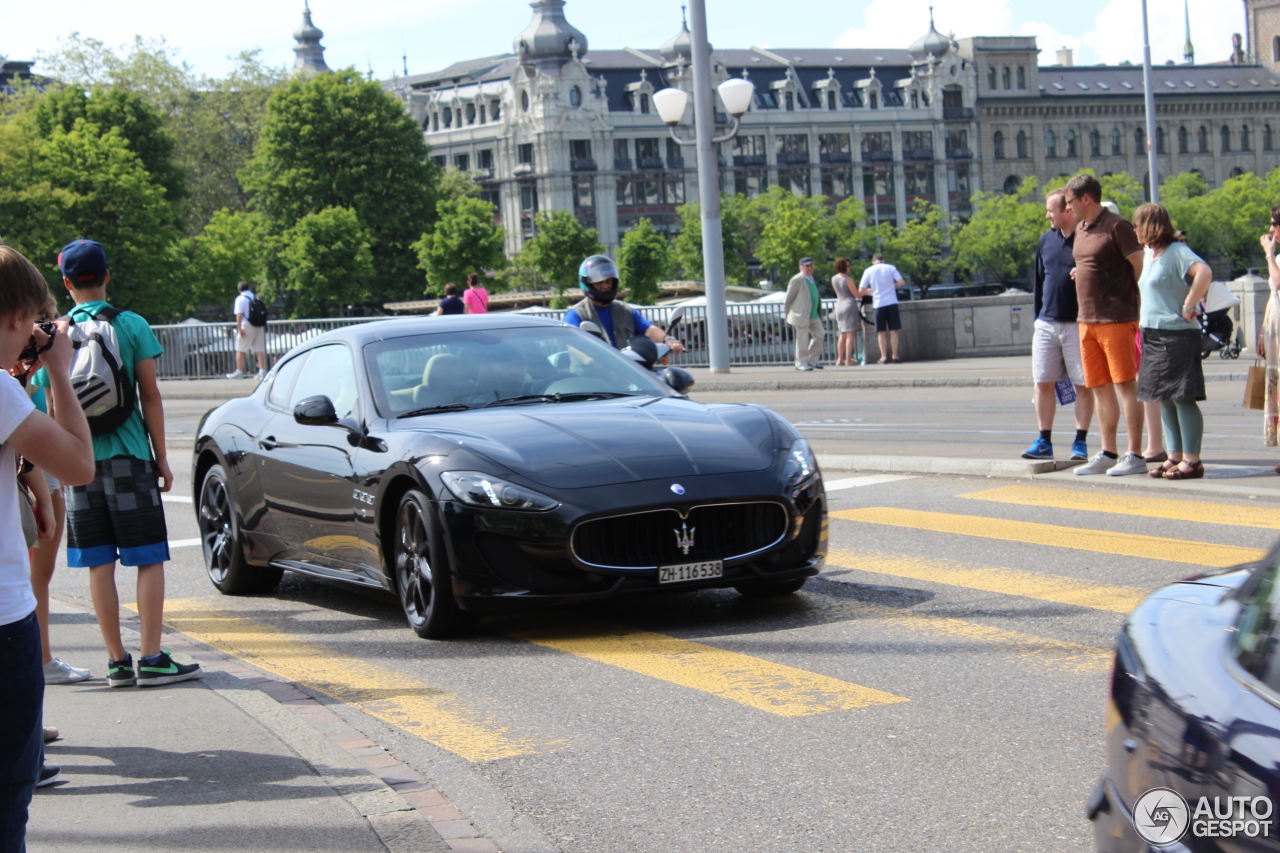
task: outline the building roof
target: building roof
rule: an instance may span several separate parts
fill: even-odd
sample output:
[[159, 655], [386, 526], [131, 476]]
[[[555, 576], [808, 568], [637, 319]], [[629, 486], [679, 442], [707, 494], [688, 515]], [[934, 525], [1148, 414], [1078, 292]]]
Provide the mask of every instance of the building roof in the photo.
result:
[[[1157, 65], [1152, 68], [1154, 95], [1170, 94], [1219, 96], [1223, 94], [1280, 93], [1280, 77], [1259, 65]], [[1112, 65], [1108, 66], [1043, 66], [1039, 67], [1040, 95], [1048, 97], [1088, 97], [1131, 96], [1144, 93], [1142, 65]]]

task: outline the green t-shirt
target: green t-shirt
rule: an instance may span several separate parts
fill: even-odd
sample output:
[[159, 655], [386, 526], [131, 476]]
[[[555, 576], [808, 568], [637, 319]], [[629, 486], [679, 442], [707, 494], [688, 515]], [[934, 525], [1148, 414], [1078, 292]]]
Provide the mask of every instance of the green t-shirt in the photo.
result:
[[1154, 260], [1151, 248], [1144, 249], [1143, 271], [1138, 284], [1141, 297], [1139, 325], [1144, 328], [1168, 330], [1192, 330], [1200, 328], [1196, 322], [1184, 320], [1180, 312], [1190, 290], [1185, 278], [1191, 266], [1196, 263], [1203, 263], [1202, 259], [1184, 243], [1173, 242]]
[[806, 275], [805, 279], [809, 290], [811, 301], [811, 308], [810, 319], [818, 319], [820, 316], [820, 296], [815, 281]]
[[[111, 321], [119, 342], [123, 364], [130, 381], [137, 387], [137, 380], [135, 366], [138, 362], [154, 358], [163, 353], [163, 349], [146, 320], [136, 313], [125, 311]], [[140, 408], [136, 407], [134, 411], [122, 426], [108, 434], [92, 436], [95, 460], [103, 460], [119, 456], [128, 456], [145, 460], [153, 460], [153, 453]], [[92, 316], [110, 304], [104, 301], [94, 301], [78, 305], [70, 311], [73, 319], [87, 312]], [[46, 372], [43, 368], [32, 379], [33, 384], [42, 387], [49, 387]], [[163, 435], [156, 439], [163, 442]]]

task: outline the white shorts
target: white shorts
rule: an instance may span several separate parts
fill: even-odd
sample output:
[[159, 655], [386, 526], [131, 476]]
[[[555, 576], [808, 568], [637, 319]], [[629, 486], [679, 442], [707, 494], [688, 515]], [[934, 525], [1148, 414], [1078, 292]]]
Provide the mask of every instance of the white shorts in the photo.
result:
[[1080, 348], [1079, 325], [1074, 322], [1061, 322], [1035, 319], [1032, 346], [1032, 367], [1033, 381], [1037, 383], [1056, 382], [1069, 377], [1076, 386], [1083, 388], [1085, 384]]
[[266, 327], [255, 327], [246, 322], [243, 327], [245, 333], [243, 337], [236, 333], [236, 351], [247, 354], [265, 352], [265, 337]]

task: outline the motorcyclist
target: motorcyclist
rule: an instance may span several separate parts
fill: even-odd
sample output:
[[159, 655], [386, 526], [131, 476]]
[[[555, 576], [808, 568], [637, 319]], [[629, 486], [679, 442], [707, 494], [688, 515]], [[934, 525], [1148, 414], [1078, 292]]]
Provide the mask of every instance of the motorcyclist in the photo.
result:
[[666, 343], [674, 354], [685, 352], [684, 344], [677, 339], [666, 335], [664, 329], [649, 322], [637, 309], [616, 298], [619, 286], [619, 273], [613, 261], [605, 255], [593, 255], [584, 260], [578, 270], [579, 285], [586, 297], [566, 312], [563, 322], [576, 327], [587, 321], [594, 323], [602, 329], [610, 342], [618, 349], [624, 349], [634, 335], [643, 335], [659, 343]]

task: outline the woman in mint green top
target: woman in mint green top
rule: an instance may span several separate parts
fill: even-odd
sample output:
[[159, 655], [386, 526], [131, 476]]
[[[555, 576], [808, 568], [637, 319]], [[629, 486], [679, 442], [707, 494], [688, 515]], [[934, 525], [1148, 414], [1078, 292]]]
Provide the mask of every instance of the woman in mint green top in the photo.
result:
[[[1160, 204], [1144, 204], [1134, 212], [1133, 224], [1139, 240], [1145, 245], [1142, 273], [1138, 283], [1141, 299], [1139, 323], [1142, 337], [1142, 358], [1138, 381], [1138, 399], [1143, 402], [1159, 402], [1169, 461], [1149, 472], [1151, 477], [1175, 480], [1199, 478], [1205, 473], [1200, 458], [1204, 419], [1196, 401], [1206, 399], [1201, 361], [1201, 330], [1195, 319], [1212, 277], [1211, 269], [1186, 245], [1176, 241], [1169, 215]], [[1188, 287], [1186, 277], [1190, 273], [1194, 282]]]

